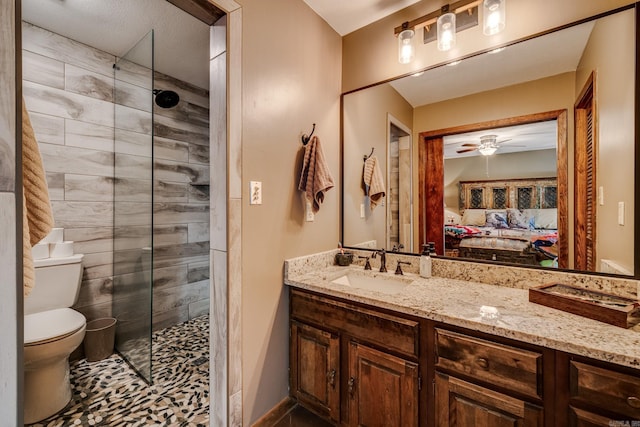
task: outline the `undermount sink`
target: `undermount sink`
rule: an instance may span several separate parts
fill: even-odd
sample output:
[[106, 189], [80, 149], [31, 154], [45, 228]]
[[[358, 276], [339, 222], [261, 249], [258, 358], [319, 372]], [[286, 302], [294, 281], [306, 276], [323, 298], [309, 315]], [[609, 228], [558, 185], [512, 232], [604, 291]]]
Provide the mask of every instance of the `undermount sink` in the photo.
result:
[[352, 271], [335, 278], [331, 283], [350, 287], [375, 291], [388, 294], [394, 294], [398, 293], [415, 281], [410, 278], [402, 276], [398, 276], [388, 273], [364, 272], [358, 272]]

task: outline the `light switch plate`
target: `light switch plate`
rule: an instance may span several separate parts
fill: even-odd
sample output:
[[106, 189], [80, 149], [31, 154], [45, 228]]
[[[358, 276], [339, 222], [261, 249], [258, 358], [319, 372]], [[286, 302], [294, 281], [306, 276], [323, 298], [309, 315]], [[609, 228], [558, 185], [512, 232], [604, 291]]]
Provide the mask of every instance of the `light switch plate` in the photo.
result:
[[360, 218], [365, 218], [365, 206], [364, 204], [360, 204]]
[[260, 181], [250, 181], [250, 204], [253, 205], [261, 205], [262, 203], [262, 182]]
[[598, 189], [598, 197], [599, 205], [602, 206], [604, 205], [604, 190], [603, 186], [599, 186]]
[[618, 203], [618, 225], [624, 225], [625, 219], [625, 202], [621, 202], [623, 201], [619, 202]]

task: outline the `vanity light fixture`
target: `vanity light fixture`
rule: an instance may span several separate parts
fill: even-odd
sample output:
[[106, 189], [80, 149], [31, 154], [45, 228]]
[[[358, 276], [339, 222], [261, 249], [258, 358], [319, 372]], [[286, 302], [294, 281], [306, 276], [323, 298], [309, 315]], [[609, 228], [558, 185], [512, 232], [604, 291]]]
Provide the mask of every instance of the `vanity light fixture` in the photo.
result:
[[505, 27], [505, 6], [506, 0], [460, 0], [446, 5], [440, 9], [410, 21], [406, 21], [400, 26], [394, 28], [394, 33], [398, 38], [398, 59], [401, 64], [408, 64], [415, 55], [415, 49], [413, 39], [417, 30], [423, 28], [423, 44], [437, 40], [437, 48], [442, 51], [447, 51], [456, 46], [456, 33], [478, 25], [479, 21], [478, 14], [481, 7], [483, 15], [483, 34], [492, 35], [502, 31]]
[[483, 0], [483, 12], [484, 16], [483, 21], [483, 33], [486, 35], [494, 35], [505, 29], [505, 16], [506, 0]]
[[447, 51], [456, 46], [456, 14], [449, 11], [449, 6], [447, 5], [442, 8], [442, 15], [437, 18], [437, 46], [440, 51]]
[[414, 57], [415, 50], [413, 40], [415, 33], [414, 29], [410, 29], [408, 26], [408, 22], [405, 22], [402, 26], [402, 31], [398, 35], [398, 59], [401, 64], [406, 64], [412, 61]]

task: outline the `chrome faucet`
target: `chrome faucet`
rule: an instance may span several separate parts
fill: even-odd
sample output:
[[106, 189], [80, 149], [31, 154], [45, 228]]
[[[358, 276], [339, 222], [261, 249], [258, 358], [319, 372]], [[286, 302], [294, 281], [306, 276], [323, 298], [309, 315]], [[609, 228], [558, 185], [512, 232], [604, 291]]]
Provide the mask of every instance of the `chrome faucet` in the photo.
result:
[[387, 272], [386, 263], [386, 252], [384, 248], [378, 251], [374, 251], [372, 256], [370, 257], [374, 259], [375, 259], [377, 255], [380, 255], [380, 267], [379, 271], [382, 272]]

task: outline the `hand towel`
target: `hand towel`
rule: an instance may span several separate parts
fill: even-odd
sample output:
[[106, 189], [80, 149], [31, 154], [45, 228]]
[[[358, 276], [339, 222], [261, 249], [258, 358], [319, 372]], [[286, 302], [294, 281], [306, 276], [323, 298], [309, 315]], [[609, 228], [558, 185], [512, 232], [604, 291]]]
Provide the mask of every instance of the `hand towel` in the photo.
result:
[[324, 198], [324, 193], [334, 187], [334, 182], [324, 156], [319, 137], [315, 136], [305, 145], [305, 150], [302, 169], [298, 189], [305, 192], [305, 197], [307, 201], [311, 203], [313, 214], [317, 213]]
[[24, 293], [25, 297], [29, 294], [35, 283], [35, 275], [31, 248], [46, 236], [51, 230], [54, 224], [50, 203], [45, 173], [36, 138], [23, 99], [22, 106], [22, 166], [23, 188], [23, 271]]
[[386, 193], [384, 179], [379, 167], [377, 157], [375, 156], [371, 156], [364, 162], [363, 179], [365, 187], [365, 195], [369, 197], [370, 201], [371, 210], [374, 210], [376, 206], [380, 203], [382, 198], [384, 198]]

